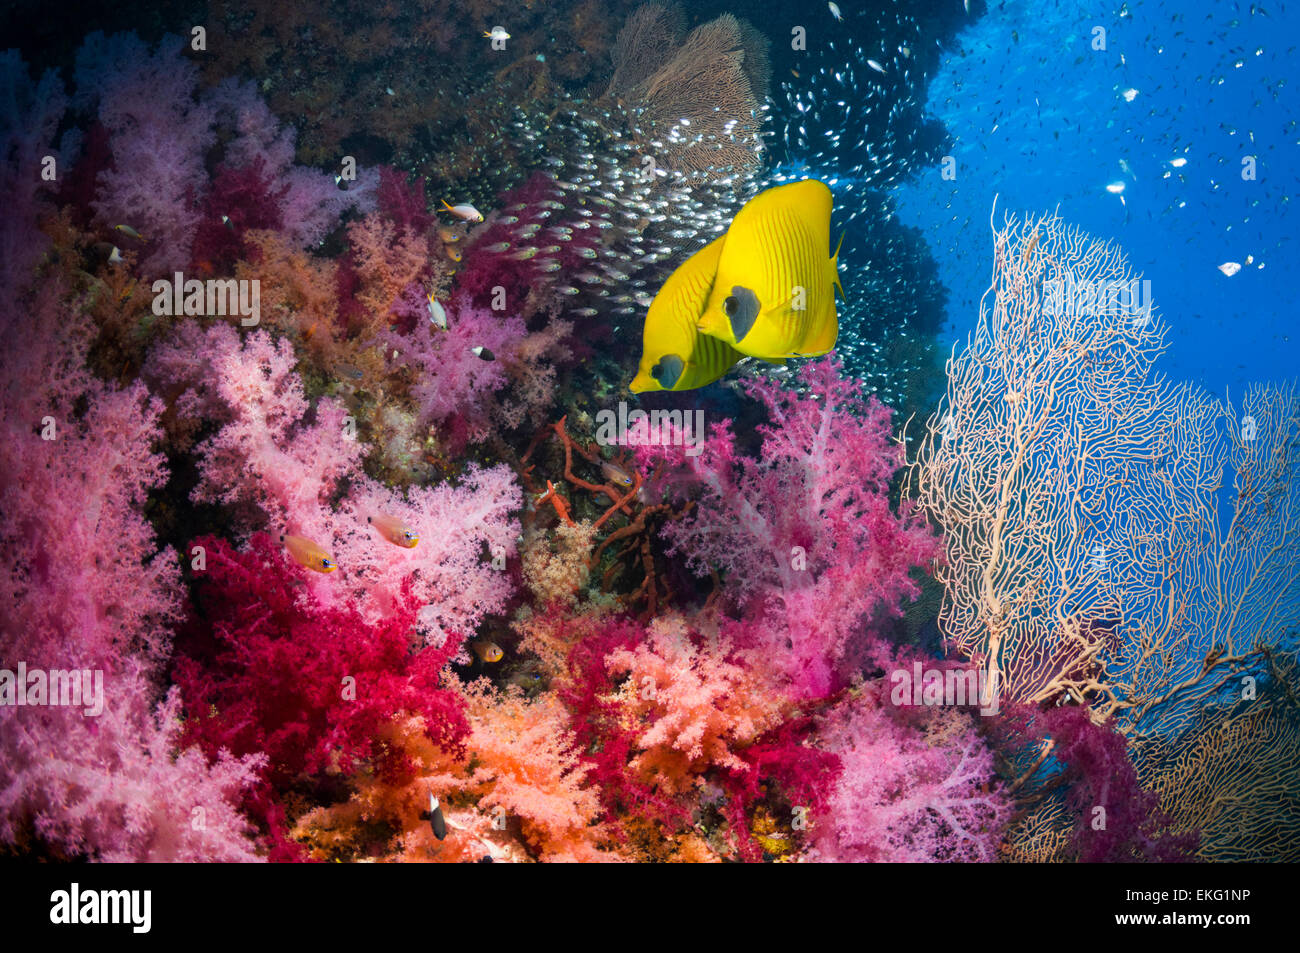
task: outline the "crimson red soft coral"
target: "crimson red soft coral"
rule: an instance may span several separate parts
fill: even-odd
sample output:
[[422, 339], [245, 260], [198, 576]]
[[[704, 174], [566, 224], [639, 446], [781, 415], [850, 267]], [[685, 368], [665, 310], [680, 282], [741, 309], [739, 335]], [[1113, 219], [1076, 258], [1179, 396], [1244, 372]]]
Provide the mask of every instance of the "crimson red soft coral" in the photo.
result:
[[223, 748], [236, 753], [264, 752], [269, 760], [262, 791], [249, 807], [264, 823], [271, 820], [270, 806], [297, 785], [321, 787], [329, 776], [348, 772], [363, 761], [398, 780], [412, 767], [395, 761], [375, 741], [381, 727], [402, 711], [422, 715], [429, 736], [445, 749], [461, 753], [469, 729], [459, 694], [439, 686], [439, 672], [460, 647], [461, 637], [448, 638], [440, 647], [412, 651], [412, 636], [418, 605], [408, 590], [394, 612], [372, 625], [352, 606], [322, 607], [301, 583], [303, 571], [267, 534], [255, 534], [246, 550], [238, 551], [224, 540], [207, 536], [192, 543], [204, 550], [205, 567], [196, 573], [196, 613], [181, 644], [175, 675], [187, 707], [186, 736], [214, 754]]
[[422, 177], [407, 178], [405, 174], [389, 166], [379, 166], [379, 183], [376, 193], [378, 208], [382, 215], [411, 235], [423, 235], [434, 225], [435, 217], [428, 209], [425, 181]]
[[584, 636], [573, 649], [567, 660], [568, 679], [558, 693], [571, 714], [571, 723], [583, 755], [583, 761], [590, 769], [588, 777], [599, 789], [609, 819], [615, 822], [630, 816], [654, 818], [672, 829], [689, 826], [690, 809], [658, 791], [635, 776], [627, 767], [636, 753], [637, 730], [621, 723], [618, 705], [611, 697], [617, 680], [608, 670], [606, 659], [612, 652], [635, 647], [644, 638], [644, 630], [629, 618], [617, 618], [609, 621], [596, 633]]
[[283, 224], [283, 203], [289, 185], [277, 186], [262, 157], [258, 155], [249, 166], [234, 168], [224, 165], [218, 168], [204, 205], [199, 224], [195, 233], [192, 257], [202, 275], [227, 274], [237, 260], [248, 257], [249, 251], [241, 240], [248, 229], [280, 229]]

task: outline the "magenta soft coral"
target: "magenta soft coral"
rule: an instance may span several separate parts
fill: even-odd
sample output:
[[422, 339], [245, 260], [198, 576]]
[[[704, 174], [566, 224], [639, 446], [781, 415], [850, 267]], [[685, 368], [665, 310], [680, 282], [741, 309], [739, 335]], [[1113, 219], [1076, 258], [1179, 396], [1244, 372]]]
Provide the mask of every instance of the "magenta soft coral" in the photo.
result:
[[242, 552], [217, 537], [203, 537], [192, 542], [203, 549], [206, 567], [196, 573], [198, 610], [181, 644], [174, 677], [187, 705], [186, 738], [210, 752], [263, 753], [269, 758], [263, 777], [266, 786], [251, 803], [265, 824], [272, 820], [267, 808], [304, 779], [317, 786], [329, 776], [349, 773], [362, 761], [395, 780], [403, 779], [413, 767], [393, 760], [376, 742], [380, 727], [402, 713], [422, 715], [429, 738], [449, 751], [461, 754], [469, 730], [459, 693], [440, 687], [440, 672], [460, 646], [460, 637], [449, 638], [438, 648], [411, 649], [418, 602], [408, 592], [392, 614], [372, 624], [349, 606], [325, 606], [300, 587], [301, 570], [268, 535], [256, 533]]
[[1070, 847], [1079, 861], [1088, 863], [1145, 861], [1184, 862], [1193, 859], [1200, 838], [1197, 832], [1179, 834], [1169, 831], [1170, 819], [1159, 809], [1159, 796], [1141, 788], [1136, 769], [1129, 757], [1127, 740], [1108, 726], [1094, 724], [1087, 709], [1076, 705], [1064, 706], [1031, 711], [1020, 705], [1009, 710], [1006, 728], [1021, 740], [1040, 734], [1051, 742], [1051, 756], [1042, 770], [1049, 775], [1045, 786], [1062, 788], [1068, 809], [1076, 819]]
[[643, 446], [638, 453], [647, 472], [665, 466], [661, 486], [667, 494], [699, 498], [693, 516], [666, 525], [664, 534], [699, 573], [724, 572], [725, 592], [747, 622], [733, 633], [736, 643], [762, 647], [784, 668], [796, 697], [826, 697], [841, 677], [836, 670], [872, 614], [898, 611], [900, 601], [919, 594], [909, 572], [928, 563], [940, 554], [936, 538], [905, 502], [897, 515], [889, 506], [889, 481], [902, 463], [902, 448], [892, 440], [889, 410], [873, 400], [864, 400], [859, 383], [841, 377], [838, 363], [829, 359], [805, 366], [801, 372], [802, 394], [767, 380], [746, 385], [750, 394], [764, 403], [770, 423], [758, 428], [764, 440], [758, 460], [740, 453], [728, 423], [716, 424], [696, 456], [681, 446]]

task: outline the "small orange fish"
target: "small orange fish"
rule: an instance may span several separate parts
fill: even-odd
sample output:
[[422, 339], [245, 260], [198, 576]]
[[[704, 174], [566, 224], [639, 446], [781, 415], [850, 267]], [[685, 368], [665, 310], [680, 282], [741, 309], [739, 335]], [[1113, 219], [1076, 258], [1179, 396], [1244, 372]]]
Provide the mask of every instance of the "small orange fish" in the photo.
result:
[[444, 245], [444, 250], [448, 258], [452, 261], [459, 263], [462, 259], [462, 253], [456, 245], [452, 245]]
[[504, 654], [501, 648], [496, 644], [489, 640], [478, 640], [471, 643], [471, 647], [476, 655], [485, 663], [495, 663], [501, 661]]
[[461, 204], [453, 206], [442, 199], [442, 206], [447, 212], [464, 221], [475, 223], [484, 221], [483, 215], [473, 206], [469, 204]]
[[383, 514], [367, 517], [367, 522], [374, 526], [387, 541], [396, 545], [406, 548], [415, 548], [419, 541], [419, 535], [411, 530], [396, 518]]
[[618, 486], [628, 487], [632, 486], [634, 481], [632, 476], [627, 473], [624, 469], [609, 461], [606, 461], [601, 464], [601, 470], [606, 479]]
[[280, 539], [284, 544], [292, 558], [300, 565], [321, 573], [327, 573], [334, 572], [338, 567], [330, 555], [315, 543], [303, 537], [292, 535], [281, 535]]
[[443, 226], [438, 228], [438, 234], [441, 240], [446, 244], [453, 244], [461, 240], [461, 235], [451, 228]]

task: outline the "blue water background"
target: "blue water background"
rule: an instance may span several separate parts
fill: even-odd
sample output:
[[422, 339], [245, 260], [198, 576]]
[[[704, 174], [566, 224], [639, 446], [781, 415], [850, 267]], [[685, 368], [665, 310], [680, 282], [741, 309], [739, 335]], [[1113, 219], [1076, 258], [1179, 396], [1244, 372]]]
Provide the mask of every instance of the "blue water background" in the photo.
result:
[[[1300, 271], [1297, 247], [1300, 162], [1297, 73], [1300, 13], [1285, 4], [1133, 2], [1115, 5], [1013, 1], [996, 4], [961, 34], [931, 82], [927, 108], [953, 135], [958, 178], [945, 182], [933, 167], [896, 191], [900, 220], [924, 229], [950, 294], [946, 335], [961, 341], [976, 323], [979, 299], [990, 283], [992, 252], [988, 221], [996, 193], [999, 223], [1004, 211], [1035, 214], [1057, 209], [1066, 221], [1123, 246], [1133, 267], [1150, 279], [1157, 308], [1171, 327], [1168, 351], [1156, 368], [1176, 380], [1194, 380], [1221, 398], [1228, 387], [1236, 400], [1246, 382], [1296, 377], [1300, 347], [1296, 316]], [[1240, 163], [1246, 154], [1257, 157], [1257, 180], [1243, 182]], [[1106, 51], [1091, 49], [1095, 26], [1106, 29]], [[1228, 278], [1217, 267], [1233, 260], [1242, 271]], [[1123, 181], [1123, 203], [1105, 187]], [[1188, 160], [1181, 169], [1169, 164], [1179, 156]]]

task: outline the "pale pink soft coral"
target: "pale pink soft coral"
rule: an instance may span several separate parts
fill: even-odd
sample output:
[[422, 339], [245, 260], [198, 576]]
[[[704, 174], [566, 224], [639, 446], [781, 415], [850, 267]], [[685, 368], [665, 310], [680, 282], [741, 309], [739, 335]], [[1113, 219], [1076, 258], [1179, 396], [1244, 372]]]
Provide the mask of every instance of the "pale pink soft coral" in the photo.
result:
[[829, 817], [813, 818], [816, 841], [813, 859], [846, 862], [992, 861], [1012, 810], [1010, 801], [997, 787], [992, 751], [982, 741], [967, 712], [954, 708], [900, 710], [891, 708], [873, 694], [884, 690], [877, 685], [835, 707], [826, 717], [819, 734], [819, 745], [839, 757], [842, 770], [829, 799]]
[[363, 215], [375, 210], [380, 171], [373, 167], [358, 167], [355, 179], [348, 183], [346, 190], [340, 188], [331, 174], [310, 167], [294, 166], [285, 172], [279, 184], [288, 186], [282, 202], [282, 231], [296, 247], [306, 250], [316, 247], [349, 210]]
[[106, 35], [97, 32], [89, 35], [76, 56], [77, 103], [84, 107], [97, 107], [99, 119], [109, 131], [114, 166], [100, 173], [93, 207], [100, 224], [109, 230], [120, 223], [135, 228], [149, 241], [142, 247], [141, 270], [151, 276], [182, 269], [189, 261], [192, 242], [200, 217], [199, 204], [207, 186], [206, 152], [215, 142], [213, 107], [195, 99], [199, 69], [180, 55], [185, 41], [176, 35], [164, 36], [152, 53], [135, 34]]
[[201, 478], [192, 495], [196, 502], [221, 503], [235, 508], [245, 529], [260, 528], [267, 520], [275, 533], [309, 534], [316, 526], [318, 514], [342, 476], [355, 471], [365, 451], [343, 406], [326, 397], [317, 402], [311, 422], [305, 421], [309, 408], [295, 365], [294, 351], [287, 340], [274, 341], [265, 331], [242, 332], [227, 324], [215, 324], [205, 330], [186, 321], [170, 340], [154, 350], [145, 374], [159, 386], [184, 388], [176, 399], [176, 415], [220, 422], [220, 429], [199, 446]]
[[[378, 484], [361, 473], [360, 462], [366, 449], [341, 405], [326, 397], [309, 406], [294, 368], [293, 350], [285, 340], [276, 344], [264, 331], [241, 332], [230, 326], [187, 323], [151, 354], [145, 374], [160, 389], [178, 390], [176, 414], [217, 421], [221, 427], [198, 446], [200, 479], [194, 499], [233, 506], [247, 532], [265, 525], [273, 534], [290, 533], [307, 537], [325, 548], [341, 568], [327, 577], [304, 570], [304, 578], [316, 597], [327, 605], [353, 600], [370, 620], [390, 612], [406, 583], [426, 606], [419, 618], [424, 635], [438, 645], [450, 633], [470, 632], [486, 614], [503, 610], [514, 590], [505, 563], [515, 555], [521, 492], [508, 466], [469, 467], [457, 482], [399, 491]], [[386, 541], [366, 518], [383, 515], [401, 520], [421, 538], [410, 550]], [[335, 498], [345, 476], [348, 492]]]
[[368, 212], [375, 208], [379, 171], [360, 167], [346, 190], [339, 188], [332, 173], [293, 165], [294, 135], [292, 127], [282, 126], [259, 96], [254, 83], [229, 79], [199, 95], [197, 65], [181, 55], [186, 41], [174, 35], [164, 36], [153, 50], [131, 32], [108, 36], [97, 32], [87, 37], [76, 59], [77, 106], [96, 115], [109, 133], [114, 166], [100, 173], [92, 206], [100, 226], [130, 225], [148, 240], [141, 248], [141, 271], [148, 276], [169, 274], [187, 266], [209, 180], [205, 162], [221, 128], [233, 133], [222, 154], [225, 165], [238, 169], [262, 160], [265, 174], [278, 186], [288, 185], [281, 202], [282, 233], [300, 250], [316, 246], [348, 210]]
[[229, 130], [232, 137], [223, 146], [223, 162], [234, 168], [249, 168], [261, 159], [265, 174], [272, 180], [276, 180], [293, 165], [296, 132], [293, 126], [281, 123], [257, 92], [256, 83], [229, 77], [205, 91], [202, 99], [212, 109], [216, 124]]
[[[337, 510], [322, 514], [321, 539], [328, 540], [340, 568], [336, 595], [345, 587], [356, 594], [364, 612], [386, 614], [407, 579], [416, 598], [425, 604], [419, 615], [419, 630], [432, 643], [439, 646], [450, 633], [470, 634], [487, 614], [504, 611], [515, 589], [505, 563], [516, 554], [520, 525], [515, 515], [522, 505], [522, 493], [509, 466], [486, 468], [470, 465], [457, 482], [428, 487], [414, 487], [403, 493], [364, 478], [354, 481], [347, 496], [340, 501]], [[396, 518], [420, 537], [417, 546], [407, 549], [387, 541], [366, 519], [382, 515]]]
[[147, 494], [166, 480], [162, 457], [154, 452], [160, 407], [139, 383], [118, 391], [98, 382], [84, 370], [85, 347], [92, 330], [76, 309], [65, 310], [64, 289], [47, 282], [18, 330], [8, 315], [0, 316], [9, 345], [0, 355], [0, 437], [9, 451], [0, 457], [0, 593], [0, 656], [11, 671], [21, 660], [29, 669], [100, 672], [104, 712], [86, 715], [86, 706], [0, 706], [0, 840], [8, 844], [35, 835], [55, 852], [105, 860], [255, 860], [255, 846], [232, 803], [252, 777], [253, 761], [236, 762], [222, 754], [212, 768], [197, 750], [175, 753], [177, 702], [170, 700], [155, 712], [156, 680], [170, 652], [170, 629], [180, 614], [180, 574], [175, 552], [158, 549], [151, 526], [143, 515]]
[[251, 827], [237, 808], [245, 788], [252, 784], [262, 756], [235, 759], [223, 751], [211, 765], [197, 746], [177, 751], [180, 731], [180, 699], [174, 690], [154, 712], [152, 684], [136, 672], [105, 672], [105, 711], [97, 717], [84, 716], [81, 709], [64, 707], [6, 708], [0, 733], [0, 839], [13, 844], [23, 822], [48, 845], [65, 854], [106, 862], [247, 862], [259, 860]]

